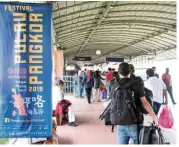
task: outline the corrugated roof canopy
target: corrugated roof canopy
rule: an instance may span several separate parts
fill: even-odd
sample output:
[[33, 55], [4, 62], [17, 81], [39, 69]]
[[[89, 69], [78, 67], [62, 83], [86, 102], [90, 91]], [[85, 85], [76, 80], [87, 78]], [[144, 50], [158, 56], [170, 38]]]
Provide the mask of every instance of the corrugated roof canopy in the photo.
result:
[[[56, 43], [61, 49], [65, 47], [65, 57], [69, 59], [75, 56], [92, 56], [94, 63], [104, 62], [104, 57], [108, 56], [119, 57], [123, 57], [127, 59], [145, 54], [156, 54], [162, 51], [176, 49], [176, 2], [174, 1], [110, 1], [87, 2], [73, 1], [63, 1], [59, 2], [53, 2], [53, 21], [55, 33], [55, 37]], [[96, 56], [96, 50], [101, 50], [101, 55]]]

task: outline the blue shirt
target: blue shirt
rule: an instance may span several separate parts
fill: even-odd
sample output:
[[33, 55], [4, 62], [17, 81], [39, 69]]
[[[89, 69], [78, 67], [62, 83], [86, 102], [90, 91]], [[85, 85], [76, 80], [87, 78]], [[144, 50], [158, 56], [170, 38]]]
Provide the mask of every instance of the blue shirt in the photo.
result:
[[83, 80], [85, 88], [92, 88], [94, 84], [94, 80], [91, 76], [91, 78], [87, 83], [87, 76], [85, 74], [84, 81]]

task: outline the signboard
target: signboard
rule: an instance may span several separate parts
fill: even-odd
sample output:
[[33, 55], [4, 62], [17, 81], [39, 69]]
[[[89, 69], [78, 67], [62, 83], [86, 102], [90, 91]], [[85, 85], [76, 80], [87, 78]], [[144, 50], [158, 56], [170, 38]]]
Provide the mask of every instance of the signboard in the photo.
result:
[[25, 137], [30, 137], [39, 138], [52, 136], [52, 108], [51, 103], [52, 67], [52, 55], [51, 51], [52, 45], [51, 23], [52, 15], [52, 4], [44, 4], [12, 3], [6, 3], [0, 2], [0, 76], [0, 137], [18, 138]]
[[124, 62], [124, 58], [116, 58], [110, 57], [106, 57], [106, 62]]
[[84, 64], [84, 66], [92, 67], [94, 65], [92, 64]]
[[74, 57], [73, 60], [80, 61], [92, 61], [92, 57]]

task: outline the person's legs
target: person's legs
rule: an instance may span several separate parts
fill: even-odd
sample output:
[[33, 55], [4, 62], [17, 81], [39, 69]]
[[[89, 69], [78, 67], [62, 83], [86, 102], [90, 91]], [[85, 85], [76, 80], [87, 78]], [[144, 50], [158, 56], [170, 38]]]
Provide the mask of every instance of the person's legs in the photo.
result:
[[133, 143], [134, 144], [138, 144], [138, 135], [137, 124], [133, 124], [133, 125], [128, 126], [128, 133], [130, 134], [128, 134], [131, 139], [132, 139]]
[[83, 97], [82, 92], [83, 94], [83, 90], [82, 83], [80, 83], [80, 97]]
[[92, 88], [89, 88], [89, 103], [91, 103], [92, 92]]
[[127, 131], [128, 127], [127, 129], [128, 126], [123, 126], [117, 125], [117, 136], [118, 144], [128, 144], [129, 143], [129, 139], [130, 139], [127, 132], [128, 130]]
[[69, 107], [68, 108], [68, 121], [70, 126], [77, 126], [76, 122], [75, 121], [75, 117], [74, 113], [72, 109], [72, 106], [71, 106]]
[[167, 86], [167, 90], [169, 94], [173, 104], [177, 104], [176, 103], [174, 99], [173, 94], [172, 86]]
[[86, 92], [88, 103], [90, 103], [90, 96], [91, 98], [90, 88], [86, 88]]
[[56, 115], [56, 118], [57, 126], [60, 126], [60, 115]]
[[153, 103], [153, 109], [155, 114], [157, 115], [160, 109], [161, 105], [160, 103], [154, 102]]
[[90, 100], [94, 98], [93, 95], [94, 97], [94, 88], [91, 88], [91, 92], [90, 96], [91, 94]]
[[97, 101], [100, 101], [100, 89], [98, 87], [97, 92]]
[[94, 90], [93, 101], [97, 100], [97, 89], [95, 88]]
[[75, 97], [78, 97], [79, 95], [79, 85], [77, 84], [75, 84]]
[[108, 98], [109, 97], [111, 90], [111, 83], [109, 81], [107, 91]]
[[75, 122], [75, 116], [72, 110], [72, 107], [70, 105], [68, 108], [68, 119], [69, 123], [74, 122]]

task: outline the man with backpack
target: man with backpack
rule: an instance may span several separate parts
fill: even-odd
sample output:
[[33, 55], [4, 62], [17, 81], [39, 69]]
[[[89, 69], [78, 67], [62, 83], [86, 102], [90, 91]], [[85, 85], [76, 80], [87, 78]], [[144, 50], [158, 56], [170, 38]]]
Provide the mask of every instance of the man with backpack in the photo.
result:
[[139, 76], [137, 76], [133, 73], [135, 73], [135, 69], [133, 65], [131, 64], [129, 64], [130, 70], [131, 70], [130, 79], [133, 80], [138, 80], [143, 86], [144, 84], [142, 78]]
[[[131, 80], [130, 77], [131, 70], [128, 63], [120, 63], [118, 71], [120, 76], [119, 85], [116, 89], [112, 98], [111, 117], [111, 123], [117, 125], [117, 129], [118, 141], [119, 144], [129, 144], [129, 140], [131, 137], [135, 145], [139, 143], [139, 127], [143, 122], [143, 120], [142, 105], [151, 116], [156, 125], [158, 125], [158, 121], [157, 117], [153, 111], [151, 106], [145, 97], [143, 86], [138, 80]], [[136, 92], [139, 97], [134, 97], [134, 96]]]

